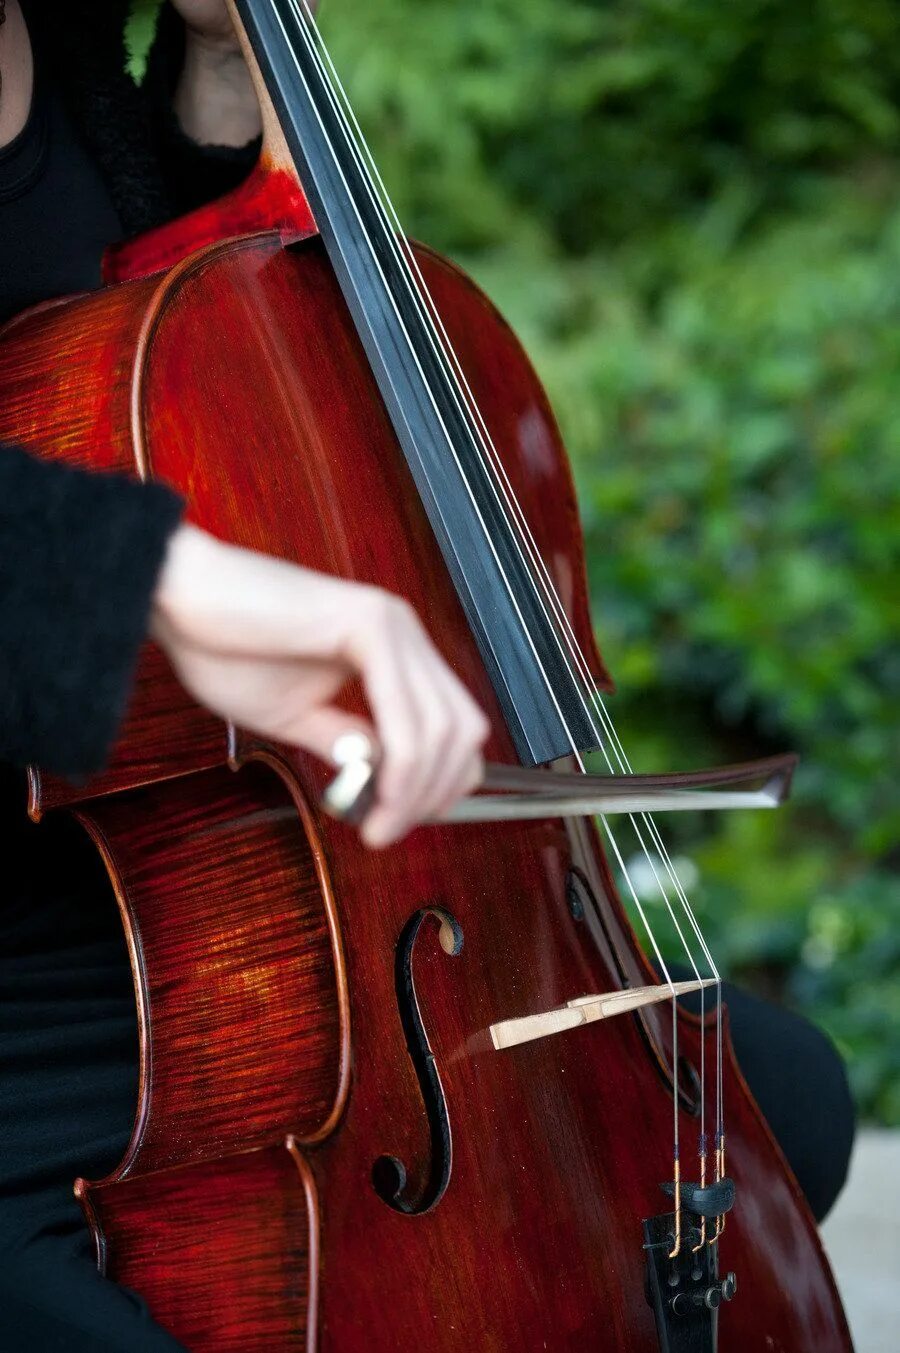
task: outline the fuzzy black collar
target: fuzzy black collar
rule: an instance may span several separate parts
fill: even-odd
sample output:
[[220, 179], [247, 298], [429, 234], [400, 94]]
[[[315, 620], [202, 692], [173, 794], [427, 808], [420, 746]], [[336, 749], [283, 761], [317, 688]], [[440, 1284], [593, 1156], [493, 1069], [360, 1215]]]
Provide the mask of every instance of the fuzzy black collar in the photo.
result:
[[[153, 145], [151, 117], [147, 92], [137, 88], [126, 70], [125, 28], [131, 7], [130, 0], [98, 0], [75, 6], [68, 0], [27, 0], [24, 6], [35, 45], [50, 66], [87, 147], [103, 173], [126, 233], [131, 235], [158, 224], [171, 214]], [[162, 25], [161, 41], [173, 31], [170, 23]]]

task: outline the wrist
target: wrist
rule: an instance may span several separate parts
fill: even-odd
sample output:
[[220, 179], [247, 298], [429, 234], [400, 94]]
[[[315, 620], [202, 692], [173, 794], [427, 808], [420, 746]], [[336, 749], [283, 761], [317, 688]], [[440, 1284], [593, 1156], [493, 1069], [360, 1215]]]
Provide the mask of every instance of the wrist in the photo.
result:
[[173, 636], [188, 627], [188, 614], [191, 609], [191, 585], [209, 569], [218, 544], [214, 537], [183, 521], [170, 536], [152, 600], [149, 631], [152, 638], [163, 647], [167, 647]]
[[201, 33], [188, 27], [186, 31], [184, 63], [175, 93], [174, 104], [176, 115], [185, 134], [199, 144], [238, 147], [245, 146], [262, 132], [262, 119], [251, 74], [235, 35]]

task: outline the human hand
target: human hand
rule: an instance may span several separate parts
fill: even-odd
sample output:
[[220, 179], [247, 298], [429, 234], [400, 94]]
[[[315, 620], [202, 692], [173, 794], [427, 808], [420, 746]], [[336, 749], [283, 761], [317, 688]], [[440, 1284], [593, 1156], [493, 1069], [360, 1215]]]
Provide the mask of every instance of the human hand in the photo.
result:
[[[172, 0], [174, 8], [183, 17], [189, 33], [208, 45], [221, 51], [238, 51], [238, 42], [226, 0]], [[318, 0], [311, 0], [310, 9], [315, 12]]]
[[[367, 732], [381, 752], [376, 800], [361, 828], [368, 845], [384, 846], [398, 839], [416, 823], [439, 814], [481, 781], [481, 750], [490, 728], [484, 715], [444, 661], [408, 603], [384, 591], [304, 569], [272, 557], [232, 547], [187, 524], [173, 535], [154, 600], [151, 633], [167, 654], [179, 679], [198, 701], [224, 719], [282, 743], [303, 747], [328, 761], [336, 739], [350, 730]], [[351, 675], [360, 678], [375, 728], [333, 704], [337, 694]]]

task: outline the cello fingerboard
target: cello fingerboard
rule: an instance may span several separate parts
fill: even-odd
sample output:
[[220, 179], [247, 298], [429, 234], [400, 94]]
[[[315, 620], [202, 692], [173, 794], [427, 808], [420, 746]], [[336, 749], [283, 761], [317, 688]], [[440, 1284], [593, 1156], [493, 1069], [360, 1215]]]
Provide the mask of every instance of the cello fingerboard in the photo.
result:
[[396, 231], [386, 216], [361, 156], [350, 139], [303, 8], [285, 0], [238, 0], [237, 7], [343, 294], [389, 416], [522, 761], [537, 764], [598, 745], [587, 695], [569, 660], [565, 638], [545, 596], [521, 532], [491, 464], [468, 397], [453, 374]]

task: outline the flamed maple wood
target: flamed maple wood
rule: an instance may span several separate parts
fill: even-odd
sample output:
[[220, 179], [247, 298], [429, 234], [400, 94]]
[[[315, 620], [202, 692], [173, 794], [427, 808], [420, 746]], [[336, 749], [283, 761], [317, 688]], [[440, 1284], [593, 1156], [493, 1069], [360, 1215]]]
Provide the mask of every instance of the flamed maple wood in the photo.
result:
[[[382, 854], [364, 851], [353, 831], [318, 813], [323, 767], [242, 737], [230, 771], [223, 728], [191, 706], [157, 654], [147, 652], [129, 722], [108, 773], [77, 792], [35, 774], [33, 811], [73, 804], [105, 857], [129, 938], [142, 1031], [140, 1100], [131, 1147], [110, 1180], [80, 1186], [106, 1272], [143, 1291], [158, 1319], [192, 1349], [252, 1353], [317, 1347], [325, 1353], [528, 1351], [653, 1353], [659, 1344], [644, 1296], [640, 1219], [665, 1207], [658, 1185], [671, 1173], [670, 1027], [657, 1008], [496, 1053], [489, 1026], [592, 993], [653, 980], [617, 897], [593, 827], [584, 821], [427, 828]], [[0, 438], [20, 440], [46, 456], [163, 477], [187, 494], [191, 519], [225, 538], [403, 593], [418, 609], [441, 649], [493, 717], [492, 760], [512, 760], [510, 740], [322, 249], [315, 237], [286, 246], [286, 229], [190, 251], [209, 237], [210, 216], [133, 249], [112, 274], [142, 273], [184, 255], [170, 271], [25, 316], [0, 336]], [[721, 1347], [729, 1353], [847, 1353], [851, 1340], [812, 1218], [729, 1052], [725, 1069], [730, 1161], [740, 1200], [722, 1239], [722, 1267], [739, 1269], [742, 1293], [721, 1315]], [[418, 257], [595, 678], [609, 681], [592, 639], [575, 499], [556, 425], [520, 345], [481, 293], [455, 268], [422, 248]], [[429, 1124], [398, 1014], [393, 953], [406, 922], [423, 907], [452, 914], [463, 933], [460, 952], [448, 955], [427, 917], [412, 958], [415, 994], [443, 1086], [454, 1153], [449, 1187], [433, 1210], [409, 1217], [384, 1204], [370, 1180], [373, 1161], [386, 1154], [404, 1161], [412, 1195], [426, 1181], [432, 1149]], [[706, 1030], [682, 1015], [681, 1052], [696, 1064]], [[698, 1131], [686, 1097], [681, 1123], [686, 1144]], [[575, 878], [584, 913], [575, 920], [566, 889]]]
[[315, 1315], [318, 1281], [318, 1220], [315, 1184], [310, 1170], [292, 1137], [282, 1145], [144, 1176], [108, 1189], [77, 1189], [97, 1235], [115, 1234], [117, 1243], [111, 1269], [125, 1283], [136, 1281], [152, 1309], [165, 1313], [165, 1321], [191, 1349], [238, 1353], [249, 1347], [281, 1350], [285, 1353], [311, 1353], [315, 1346]]

